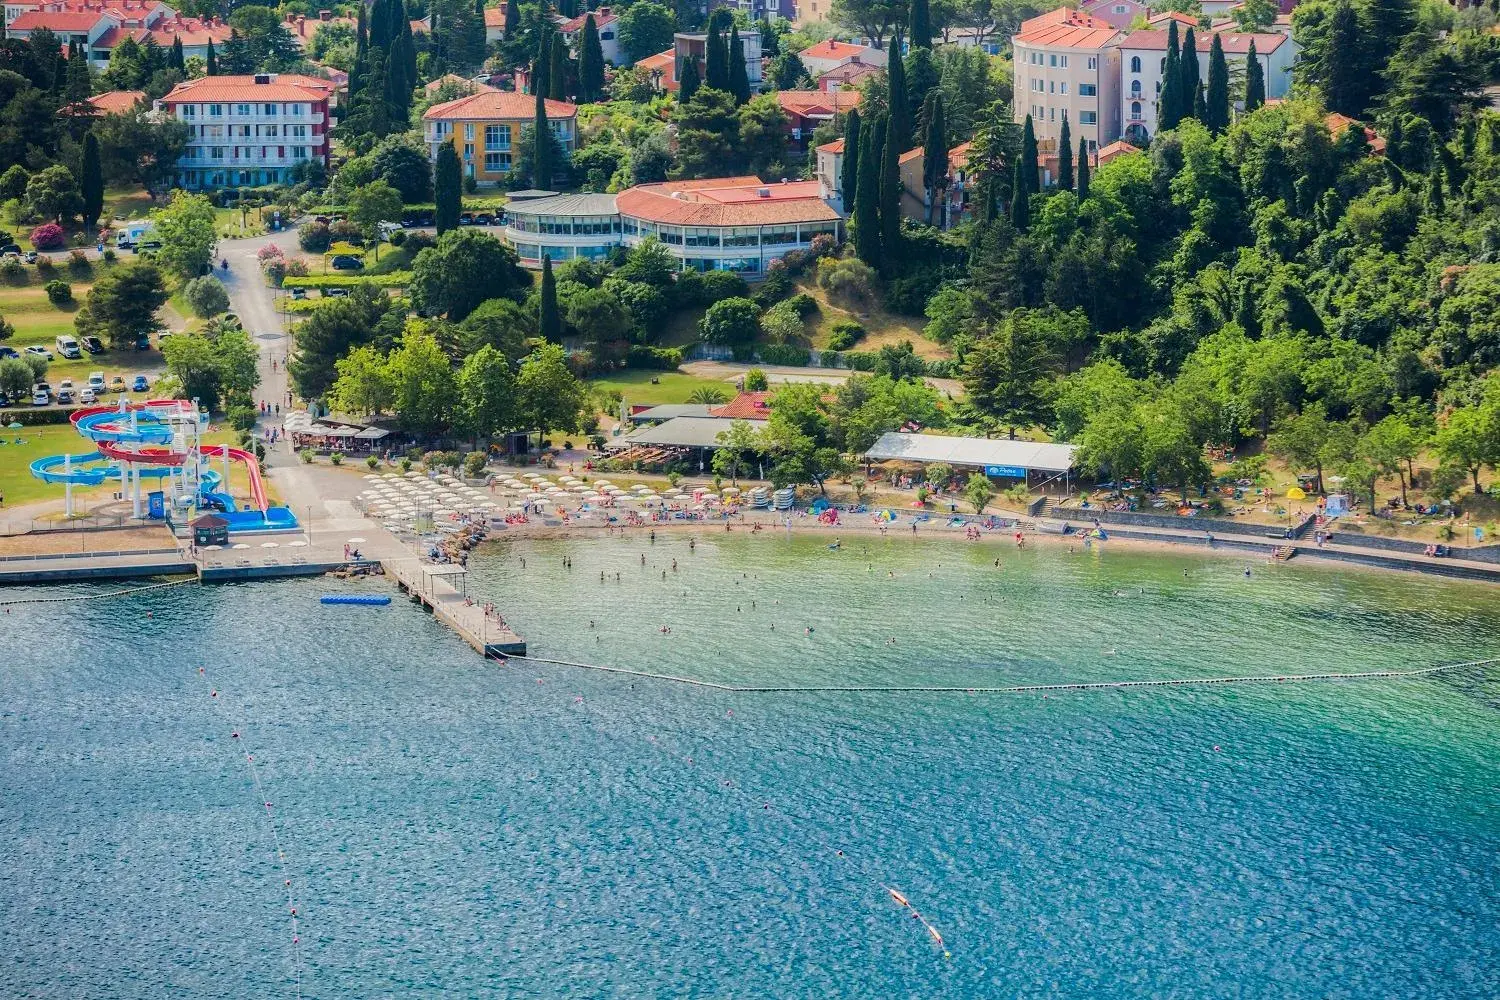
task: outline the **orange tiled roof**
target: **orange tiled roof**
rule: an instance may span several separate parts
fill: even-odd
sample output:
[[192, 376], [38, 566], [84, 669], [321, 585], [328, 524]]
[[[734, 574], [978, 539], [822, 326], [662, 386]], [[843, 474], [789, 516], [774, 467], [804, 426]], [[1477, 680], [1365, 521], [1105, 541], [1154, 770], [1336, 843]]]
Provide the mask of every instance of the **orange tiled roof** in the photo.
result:
[[268, 101], [285, 102], [317, 101], [328, 97], [335, 89], [329, 81], [297, 74], [274, 74], [271, 83], [257, 84], [253, 75], [203, 77], [179, 84], [161, 100], [165, 104], [196, 102]]
[[427, 83], [424, 88], [424, 93], [433, 94], [447, 84], [452, 84], [466, 88], [471, 93], [486, 91], [495, 91], [499, 89], [486, 84], [480, 83], [452, 73], [448, 73]]
[[[424, 120], [470, 119], [475, 120], [516, 120], [533, 118], [535, 111], [535, 97], [526, 94], [490, 90], [433, 106], [424, 113]], [[577, 107], [571, 103], [546, 99], [545, 108], [548, 118], [566, 119], [576, 117]]]
[[126, 27], [115, 25], [111, 25], [95, 40], [94, 45], [99, 48], [113, 48], [127, 38], [142, 42], [149, 34], [146, 28], [136, 27]]
[[919, 146], [904, 152], [898, 156], [898, 164], [905, 164], [918, 158], [924, 156], [924, 148]]
[[181, 17], [176, 19], [163, 19], [149, 31], [149, 35], [161, 46], [170, 46], [175, 38], [180, 38], [184, 45], [206, 45], [211, 40], [217, 44], [227, 41], [233, 29], [226, 23], [215, 20], [211, 22], [202, 19]]
[[727, 404], [709, 410], [710, 416], [718, 418], [762, 420], [768, 419], [772, 394], [769, 390], [758, 392], [741, 392]]
[[1166, 30], [1165, 26], [1173, 20], [1186, 27], [1198, 28], [1199, 23], [1197, 19], [1189, 15], [1174, 11], [1170, 11], [1150, 16], [1147, 20], [1148, 25], [1160, 24], [1164, 26], [1162, 30]]
[[1014, 40], [1023, 44], [1090, 49], [1101, 48], [1118, 34], [1119, 30], [1103, 20], [1067, 7], [1062, 7], [1023, 22]]
[[144, 91], [125, 90], [104, 93], [88, 98], [88, 102], [101, 114], [120, 114], [129, 111], [146, 97]]
[[[585, 25], [588, 13], [586, 13], [565, 21], [558, 25], [559, 32], [566, 34], [582, 30]], [[604, 13], [600, 11], [593, 11], [596, 28], [601, 28], [618, 20], [618, 16], [612, 13]]]
[[1386, 150], [1386, 140], [1372, 129], [1356, 119], [1334, 112], [1325, 116], [1325, 124], [1332, 136], [1338, 138], [1351, 127], [1358, 127], [1363, 131], [1370, 150], [1371, 155], [1383, 155]]
[[850, 59], [862, 55], [870, 47], [829, 39], [808, 47], [800, 52], [800, 56], [819, 59]]
[[840, 138], [833, 141], [816, 147], [816, 152], [825, 152], [837, 155], [843, 154], [845, 146], [845, 138]]
[[783, 111], [805, 117], [811, 114], [822, 114], [831, 115], [858, 107], [862, 95], [857, 91], [784, 90], [776, 92], [776, 96]]
[[675, 76], [676, 63], [675, 58], [675, 50], [670, 49], [660, 53], [656, 54], [637, 61], [636, 67], [645, 69], [648, 73], [655, 72], [661, 72], [660, 83], [662, 89], [671, 92], [679, 90], [679, 83]]
[[818, 181], [807, 181], [767, 184], [752, 175], [705, 180], [669, 182], [634, 187], [618, 194], [615, 201], [621, 214], [660, 223], [695, 226], [741, 226], [839, 220], [840, 216], [820, 198]]
[[1117, 140], [1100, 148], [1096, 155], [1096, 164], [1102, 165], [1117, 157], [1140, 152], [1140, 148], [1122, 140]]
[[54, 31], [85, 32], [91, 30], [105, 12], [97, 10], [83, 11], [43, 11], [34, 10], [23, 12], [7, 27], [11, 30], [29, 31], [44, 28]]
[[973, 146], [972, 142], [966, 142], [950, 149], [948, 154], [950, 170], [965, 169], [968, 164], [968, 158]]
[[500, 7], [485, 8], [484, 13], [484, 23], [487, 28], [504, 28], [506, 12], [504, 5]]

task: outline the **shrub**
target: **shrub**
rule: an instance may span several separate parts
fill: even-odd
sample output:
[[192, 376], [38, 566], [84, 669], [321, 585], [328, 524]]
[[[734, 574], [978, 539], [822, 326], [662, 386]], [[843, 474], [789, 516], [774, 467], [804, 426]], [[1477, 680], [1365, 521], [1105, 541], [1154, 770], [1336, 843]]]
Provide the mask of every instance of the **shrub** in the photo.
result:
[[257, 259], [263, 266], [267, 261], [274, 260], [284, 260], [284, 254], [278, 245], [274, 244], [268, 244], [261, 248], [257, 253]]
[[332, 241], [339, 242], [352, 242], [362, 240], [362, 233], [358, 225], [348, 220], [336, 220], [328, 226]]
[[845, 351], [851, 348], [866, 335], [865, 327], [858, 323], [848, 320], [838, 320], [832, 324], [828, 346], [833, 351]]
[[730, 297], [716, 302], [710, 306], [700, 324], [700, 330], [704, 339], [710, 343], [730, 346], [747, 344], [753, 342], [760, 330], [755, 302], [743, 297]]
[[843, 356], [838, 350], [823, 350], [820, 355], [820, 366], [826, 368], [839, 368], [843, 366]]
[[752, 296], [762, 307], [768, 307], [784, 299], [791, 291], [794, 286], [790, 275], [786, 272], [785, 268], [776, 267], [768, 270], [765, 278], [755, 289]]
[[798, 293], [790, 298], [788, 302], [797, 312], [799, 316], [805, 319], [819, 311], [819, 307], [816, 299], [806, 293]]
[[62, 227], [58, 224], [49, 222], [39, 226], [31, 231], [30, 240], [34, 248], [40, 251], [60, 250], [66, 247], [66, 235]]
[[54, 280], [46, 283], [44, 290], [50, 302], [55, 306], [61, 306], [73, 302], [73, 296], [71, 287], [66, 281]]
[[312, 464], [315, 456], [311, 448], [304, 448], [299, 453], [300, 458], [304, 464]]
[[487, 456], [484, 452], [476, 451], [465, 456], [463, 466], [466, 478], [479, 478], [487, 463]]
[[396, 230], [390, 234], [388, 241], [391, 246], [399, 248], [406, 242], [407, 234], [405, 230]]
[[817, 269], [817, 284], [829, 294], [830, 298], [849, 305], [864, 306], [873, 300], [876, 278], [874, 270], [857, 258], [825, 258], [819, 261]]
[[73, 249], [69, 255], [69, 270], [78, 275], [88, 275], [92, 273], [92, 264], [83, 249]]
[[413, 464], [411, 457], [402, 457], [399, 464], [403, 473], [407, 473], [411, 471]]
[[303, 225], [298, 230], [298, 243], [302, 250], [309, 253], [325, 253], [331, 245], [332, 239], [329, 224], [314, 221]]
[[774, 343], [790, 343], [801, 338], [804, 332], [804, 322], [791, 301], [777, 303], [767, 310], [760, 318], [761, 331]]
[[18, 260], [14, 258], [6, 258], [0, 265], [0, 275], [9, 282], [16, 284], [26, 284], [28, 275], [25, 266]]
[[248, 405], [236, 405], [229, 408], [226, 415], [231, 426], [240, 431], [249, 431], [255, 426], [258, 416], [256, 408]]
[[768, 380], [764, 371], [759, 368], [752, 368], [744, 375], [744, 388], [746, 392], [763, 392], [768, 390]]
[[878, 352], [848, 352], [844, 354], [844, 361], [851, 370], [866, 372], [875, 370], [879, 359]]
[[286, 262], [284, 273], [286, 277], [307, 277], [309, 273], [307, 265], [305, 261], [295, 259]]
[[742, 298], [748, 296], [749, 290], [747, 283], [739, 274], [729, 271], [706, 271], [701, 275], [700, 292], [701, 304], [708, 305], [732, 298]]
[[825, 257], [833, 253], [836, 247], [834, 237], [830, 234], [820, 234], [814, 238], [810, 245], [810, 253], [815, 257]]
[[927, 301], [941, 287], [942, 273], [938, 268], [929, 267], [892, 280], [887, 287], [884, 301], [888, 310], [905, 315], [917, 317], [924, 316]]
[[217, 278], [210, 275], [201, 277], [188, 281], [183, 288], [184, 299], [196, 315], [203, 318], [208, 318], [227, 311], [229, 307], [228, 295], [223, 285]]
[[41, 256], [37, 260], [35, 265], [38, 275], [45, 278], [56, 273], [56, 267], [54, 263], [49, 257]]
[[340, 452], [332, 452], [330, 455], [330, 462], [335, 466], [341, 466], [345, 456]]
[[762, 346], [758, 352], [760, 361], [766, 364], [774, 365], [807, 367], [810, 361], [810, 354], [806, 348], [794, 345], [768, 344]]
[[111, 262], [117, 261], [118, 253], [112, 248], [106, 248], [103, 252], [102, 256], [104, 261]]
[[372, 471], [378, 468], [380, 463], [378, 458], [376, 456], [372, 455], [366, 458], [366, 466]]
[[684, 362], [681, 350], [674, 348], [660, 348], [643, 345], [630, 345], [627, 357], [627, 367], [667, 371], [675, 370]]
[[808, 251], [800, 250], [793, 250], [784, 255], [780, 260], [772, 262], [769, 269], [775, 271], [783, 271], [791, 277], [797, 277], [805, 273], [808, 267], [814, 258]]
[[433, 235], [423, 231], [414, 231], [406, 234], [406, 239], [403, 246], [413, 257], [423, 249], [431, 248], [436, 246], [436, 241]]
[[262, 267], [264, 273], [270, 284], [274, 287], [281, 287], [282, 283], [286, 276], [287, 270], [287, 265], [285, 261], [279, 258], [272, 258], [263, 262]]

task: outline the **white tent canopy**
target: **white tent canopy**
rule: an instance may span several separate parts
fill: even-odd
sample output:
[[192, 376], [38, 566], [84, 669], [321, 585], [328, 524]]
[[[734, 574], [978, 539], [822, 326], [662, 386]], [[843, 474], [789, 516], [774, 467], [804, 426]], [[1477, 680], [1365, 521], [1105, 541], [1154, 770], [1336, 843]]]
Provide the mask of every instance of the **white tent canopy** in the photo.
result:
[[1017, 475], [1013, 470], [1058, 474], [1067, 472], [1075, 465], [1076, 446], [1025, 441], [890, 432], [882, 435], [866, 453], [866, 458], [875, 461], [896, 460], [927, 464], [940, 463], [986, 470], [987, 474], [996, 476]]

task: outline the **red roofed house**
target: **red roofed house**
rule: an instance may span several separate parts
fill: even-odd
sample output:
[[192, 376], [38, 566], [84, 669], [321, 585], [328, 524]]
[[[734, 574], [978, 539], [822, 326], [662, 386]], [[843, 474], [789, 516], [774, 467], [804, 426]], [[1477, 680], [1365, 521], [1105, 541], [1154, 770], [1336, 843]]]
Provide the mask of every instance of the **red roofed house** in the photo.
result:
[[712, 417], [721, 419], [768, 420], [773, 393], [769, 391], [756, 392], [741, 392], [727, 404], [710, 409], [708, 414]]
[[815, 150], [815, 176], [820, 186], [820, 195], [824, 200], [834, 204], [847, 215], [851, 206], [845, 204], [844, 193], [842, 188], [845, 141], [842, 137], [830, 142], [817, 146]]
[[259, 74], [251, 76], [208, 76], [179, 84], [156, 104], [158, 111], [189, 124], [191, 134], [187, 150], [179, 161], [179, 186], [192, 190], [230, 186], [256, 186], [289, 182], [313, 160], [329, 166], [329, 109], [334, 91], [329, 81], [296, 74]]
[[[615, 67], [624, 63], [624, 55], [620, 48], [617, 35], [619, 17], [607, 6], [600, 6], [593, 14], [596, 29], [599, 36], [602, 55], [605, 62]], [[576, 59], [578, 53], [578, 49], [588, 14], [586, 13], [564, 21], [557, 27]]]
[[203, 19], [172, 15], [156, 23], [148, 32], [150, 39], [163, 48], [170, 48], [176, 39], [181, 39], [184, 59], [199, 58], [206, 59], [210, 40], [217, 51], [222, 51], [224, 44], [229, 40], [232, 29], [225, 21], [216, 17]]
[[1091, 152], [1119, 135], [1120, 58], [1117, 43], [1123, 32], [1106, 21], [1064, 6], [1023, 22], [1018, 33], [1012, 39], [1014, 54], [1014, 120], [1019, 123], [1031, 116], [1040, 154], [1055, 153], [1064, 118], [1069, 120], [1072, 144], [1083, 141]]
[[[949, 150], [946, 187], [936, 195], [938, 199], [931, 213], [931, 224], [946, 230], [971, 218], [970, 197], [974, 186], [967, 166], [972, 143], [966, 142]], [[928, 205], [924, 179], [925, 153], [920, 146], [901, 155], [897, 163], [902, 184], [901, 199], [901, 212], [906, 217], [925, 224], [929, 221]]]
[[507, 3], [503, 3], [497, 7], [487, 7], [484, 11], [485, 35], [486, 44], [492, 44], [503, 40], [505, 36], [505, 23]]
[[[311, 18], [298, 13], [285, 14], [284, 24], [299, 48], [307, 49], [319, 29], [328, 25], [343, 25], [353, 30], [357, 29], [357, 18], [335, 16], [331, 10], [324, 9], [318, 11], [317, 17]], [[216, 48], [222, 44], [216, 39]]]
[[[1129, 33], [1119, 44], [1121, 75], [1120, 101], [1123, 126], [1120, 136], [1135, 145], [1144, 147], [1157, 129], [1157, 98], [1160, 92], [1169, 34], [1169, 30], [1137, 30]], [[1253, 42], [1262, 69], [1267, 99], [1285, 98], [1290, 90], [1295, 45], [1290, 38], [1278, 33], [1212, 32], [1194, 32], [1201, 75], [1206, 79], [1213, 39], [1218, 36], [1232, 78], [1242, 79], [1250, 47]], [[1185, 39], [1185, 31], [1179, 29], [1179, 39]]]
[[817, 89], [827, 92], [848, 88], [856, 88], [868, 77], [884, 73], [884, 68], [861, 62], [849, 62], [829, 72], [816, 77], [815, 81]]
[[1094, 161], [1096, 167], [1105, 165], [1112, 160], [1122, 156], [1141, 152], [1141, 149], [1123, 140], [1116, 140], [1099, 149]]
[[1332, 137], [1337, 140], [1351, 127], [1360, 129], [1363, 133], [1372, 156], [1384, 156], [1388, 142], [1371, 128], [1352, 118], [1335, 112], [1326, 115], [1325, 123]]
[[156, 0], [47, 0], [43, 2], [13, 2], [6, 2], [7, 37], [29, 39], [33, 31], [45, 28], [53, 32], [64, 47], [74, 42], [85, 45], [90, 63], [96, 68], [105, 68], [114, 45], [127, 36], [141, 41], [151, 28], [173, 13], [172, 9]]
[[651, 78], [654, 89], [660, 93], [675, 93], [681, 88], [676, 76], [676, 50], [670, 49], [663, 52], [647, 57], [636, 62], [635, 66], [645, 70]]
[[113, 91], [89, 97], [87, 103], [93, 107], [98, 114], [123, 114], [129, 112], [145, 99], [146, 95], [143, 91]]
[[861, 95], [858, 91], [785, 90], [775, 92], [778, 102], [787, 119], [789, 133], [792, 141], [800, 146], [812, 137], [813, 131], [818, 125], [859, 106]]
[[1137, 17], [1148, 17], [1150, 13], [1150, 5], [1140, 0], [1086, 0], [1080, 4], [1080, 11], [1120, 29], [1128, 29]]
[[882, 49], [830, 39], [818, 43], [801, 51], [799, 57], [810, 76], [816, 78], [850, 63], [859, 63], [882, 68], [887, 65], [888, 53]]
[[[424, 140], [435, 162], [440, 143], [452, 141], [459, 154], [465, 176], [472, 177], [480, 184], [498, 184], [508, 179], [513, 163], [513, 150], [520, 146], [522, 129], [534, 123], [535, 97], [515, 92], [485, 90], [478, 93], [433, 106], [424, 113]], [[545, 103], [546, 114], [554, 135], [565, 150], [571, 153], [575, 144], [577, 108], [574, 104], [548, 99]]]

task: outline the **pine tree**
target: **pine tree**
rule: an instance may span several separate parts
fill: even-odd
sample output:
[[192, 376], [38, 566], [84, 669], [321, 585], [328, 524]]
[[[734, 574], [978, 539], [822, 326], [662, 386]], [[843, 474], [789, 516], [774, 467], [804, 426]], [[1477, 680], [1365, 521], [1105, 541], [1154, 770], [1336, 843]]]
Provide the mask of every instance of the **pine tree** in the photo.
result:
[[751, 91], [745, 60], [744, 46], [739, 34], [737, 24], [732, 29], [728, 46], [728, 56], [729, 88], [735, 99], [736, 105], [742, 105], [750, 101]]
[[1023, 163], [1017, 162], [1012, 185], [1010, 220], [1013, 227], [1020, 232], [1026, 231], [1029, 227], [1029, 203], [1030, 193], [1027, 189], [1027, 185]]
[[1090, 176], [1089, 157], [1086, 140], [1080, 137], [1078, 149], [1077, 184], [1076, 192], [1078, 200], [1082, 203], [1088, 196], [1089, 192]]
[[1201, 79], [1194, 28], [1188, 27], [1180, 55], [1180, 71], [1182, 75], [1182, 83], [1180, 93], [1182, 101], [1182, 117], [1196, 117]]
[[924, 108], [925, 131], [923, 173], [923, 180], [927, 196], [926, 221], [928, 225], [934, 224], [934, 215], [948, 179], [948, 149], [944, 111], [941, 91], [935, 88], [928, 93]]
[[578, 59], [580, 95], [582, 101], [591, 102], [599, 100], [602, 95], [604, 84], [604, 61], [599, 34], [593, 13], [586, 16], [581, 36]]
[[1177, 23], [1174, 19], [1169, 25], [1162, 87], [1158, 97], [1158, 131], [1166, 131], [1176, 128], [1182, 117], [1182, 77], [1177, 29]]
[[1040, 191], [1040, 180], [1038, 154], [1038, 148], [1032, 118], [1028, 113], [1024, 121], [1022, 139], [1021, 157], [1019, 163], [1026, 191], [1031, 192]]
[[845, 215], [852, 215], [854, 200], [858, 184], [858, 167], [860, 155], [861, 129], [861, 120], [857, 109], [851, 109], [847, 117], [844, 140], [844, 148], [841, 178], [840, 182]]
[[100, 157], [99, 144], [92, 130], [85, 135], [82, 156], [80, 188], [83, 201], [83, 220], [86, 227], [91, 227], [96, 223], [102, 212], [104, 203], [104, 181]]
[[214, 45], [212, 39], [210, 39], [207, 46], [205, 62], [205, 75], [210, 76], [217, 75], [218, 71], [217, 59]]
[[1216, 33], [1213, 37], [1210, 56], [1203, 123], [1212, 133], [1219, 134], [1227, 128], [1230, 115], [1229, 109], [1228, 72], [1220, 35]]
[[185, 74], [185, 61], [183, 47], [181, 41], [180, 36], [174, 35], [169, 64], [170, 68]]
[[887, 71], [889, 116], [888, 130], [897, 133], [897, 144], [902, 146], [901, 152], [909, 148], [913, 130], [910, 107], [905, 78], [904, 61], [901, 55], [902, 43], [898, 32], [891, 41]]
[[710, 18], [706, 42], [704, 84], [708, 87], [725, 91], [730, 91], [730, 85], [728, 61], [729, 55], [721, 30], [722, 19], [718, 16], [724, 9], [719, 7]]
[[1369, 92], [1367, 71], [1362, 65], [1360, 28], [1357, 15], [1351, 3], [1343, 0], [1334, 9], [1329, 26], [1329, 32], [1323, 62], [1323, 91], [1328, 110], [1354, 117], [1362, 116]]
[[899, 170], [899, 159], [907, 143], [894, 125], [887, 125], [884, 148], [880, 161], [880, 191], [879, 210], [882, 247], [881, 255], [888, 271], [894, 271], [900, 258], [901, 236], [901, 201], [902, 185]]
[[[928, 0], [912, 0], [909, 23], [910, 42], [912, 49], [923, 48], [931, 49], [933, 40], [930, 11]], [[899, 53], [899, 46], [893, 52]]]
[[539, 189], [547, 189], [551, 187], [553, 165], [551, 161], [552, 146], [550, 128], [545, 105], [546, 98], [540, 92], [535, 95], [535, 110], [533, 128], [533, 146], [532, 155], [533, 171], [532, 186]]
[[1074, 185], [1073, 156], [1070, 126], [1066, 111], [1064, 111], [1058, 145], [1058, 152], [1059, 156], [1057, 186], [1062, 190], [1072, 190]]
[[452, 140], [439, 143], [434, 170], [435, 224], [438, 236], [458, 227], [461, 210], [462, 185], [461, 166], [455, 145], [456, 137]]
[[555, 100], [567, 100], [570, 70], [570, 62], [565, 44], [560, 33], [553, 33], [552, 38], [552, 46], [549, 58], [550, 80], [548, 86], [549, 96]]
[[857, 157], [858, 182], [854, 201], [853, 220], [855, 251], [860, 260], [878, 272], [882, 267], [879, 214], [880, 184], [879, 160], [882, 152], [876, 141], [883, 131], [878, 120], [873, 128], [867, 129]]
[[550, 255], [544, 255], [540, 287], [538, 327], [541, 338], [546, 342], [555, 344], [561, 342], [561, 323], [558, 306], [555, 281], [552, 268]]
[[680, 105], [685, 105], [699, 89], [701, 82], [696, 59], [690, 56], [683, 61], [681, 77], [679, 83], [678, 101]]
[[82, 46], [79, 46], [72, 56], [67, 60], [66, 75], [66, 98], [69, 103], [79, 103], [87, 100], [92, 95], [92, 79], [86, 54]]
[[1253, 38], [1248, 46], [1245, 85], [1244, 108], [1247, 115], [1265, 104], [1265, 93], [1263, 69], [1258, 56]]

